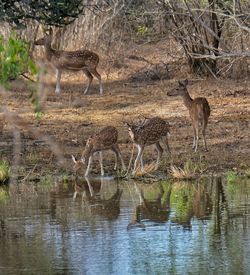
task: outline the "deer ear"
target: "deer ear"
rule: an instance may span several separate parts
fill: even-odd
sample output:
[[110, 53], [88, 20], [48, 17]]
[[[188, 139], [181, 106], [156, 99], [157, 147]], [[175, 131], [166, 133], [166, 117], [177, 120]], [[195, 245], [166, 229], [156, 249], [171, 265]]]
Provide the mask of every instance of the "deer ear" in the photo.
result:
[[73, 155], [71, 156], [74, 163], [78, 162], [77, 161], [76, 159]]
[[186, 80], [183, 80], [183, 85], [186, 86], [188, 85], [188, 79], [184, 79]]
[[53, 31], [51, 27], [49, 29], [49, 35], [52, 35], [53, 33]]
[[179, 80], [178, 82], [179, 86], [185, 86], [182, 80]]
[[82, 157], [80, 161], [84, 164], [85, 162], [85, 157]]
[[128, 128], [132, 127], [131, 126], [128, 122], [123, 122], [124, 126]]

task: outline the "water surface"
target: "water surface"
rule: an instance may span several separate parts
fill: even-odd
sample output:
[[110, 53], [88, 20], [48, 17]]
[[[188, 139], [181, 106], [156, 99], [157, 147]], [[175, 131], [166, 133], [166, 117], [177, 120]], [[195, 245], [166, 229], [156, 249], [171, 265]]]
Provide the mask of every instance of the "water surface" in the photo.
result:
[[28, 184], [21, 184], [0, 189], [0, 274], [138, 274], [249, 274], [250, 266], [250, 180], [244, 180], [229, 184], [225, 180], [215, 179], [202, 180], [198, 182], [170, 183], [166, 182], [147, 184], [136, 182], [120, 182], [102, 179], [80, 180], [76, 183]]

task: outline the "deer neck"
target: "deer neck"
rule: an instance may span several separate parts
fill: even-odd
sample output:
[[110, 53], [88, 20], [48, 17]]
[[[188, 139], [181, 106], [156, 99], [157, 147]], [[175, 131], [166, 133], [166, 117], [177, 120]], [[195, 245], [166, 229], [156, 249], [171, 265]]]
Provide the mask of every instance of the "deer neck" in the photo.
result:
[[44, 46], [45, 50], [45, 54], [48, 61], [51, 61], [51, 59], [54, 54], [55, 50], [51, 47], [51, 43], [50, 42], [46, 42]]
[[87, 162], [90, 157], [91, 156], [93, 147], [92, 144], [89, 144], [89, 146], [86, 146], [84, 151], [82, 155], [83, 159], [84, 157]]
[[190, 96], [187, 90], [187, 88], [185, 92], [182, 96], [184, 104], [187, 108], [187, 109], [191, 109], [192, 104], [193, 100]]

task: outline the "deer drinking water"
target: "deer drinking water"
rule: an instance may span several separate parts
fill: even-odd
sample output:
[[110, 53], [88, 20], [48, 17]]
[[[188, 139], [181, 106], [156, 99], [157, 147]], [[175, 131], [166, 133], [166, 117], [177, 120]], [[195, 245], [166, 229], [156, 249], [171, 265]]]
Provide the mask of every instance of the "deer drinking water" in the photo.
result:
[[142, 171], [143, 169], [143, 152], [145, 147], [151, 145], [155, 145], [158, 155], [155, 167], [156, 170], [159, 166], [159, 162], [163, 152], [163, 148], [160, 144], [160, 140], [164, 144], [170, 153], [170, 149], [168, 143], [169, 128], [169, 124], [164, 120], [158, 117], [154, 117], [150, 119], [146, 119], [142, 124], [138, 125], [126, 123], [125, 124], [128, 128], [129, 134], [133, 142], [138, 148], [138, 153], [134, 163], [132, 174], [135, 174], [138, 168], [138, 163], [140, 160], [141, 166]]
[[179, 86], [176, 88], [172, 90], [167, 93], [168, 96], [182, 96], [184, 103], [184, 104], [187, 108], [188, 109], [192, 124], [194, 133], [193, 145], [193, 149], [197, 152], [198, 143], [199, 137], [199, 126], [201, 126], [202, 130], [203, 139], [205, 150], [208, 151], [207, 147], [205, 131], [207, 126], [209, 115], [210, 117], [210, 107], [208, 102], [206, 98], [202, 97], [200, 97], [192, 99], [189, 94], [187, 88], [188, 80], [183, 80], [185, 81], [180, 81], [178, 82]]
[[103, 157], [102, 152], [106, 150], [112, 150], [115, 154], [115, 166], [114, 168], [116, 171], [117, 167], [117, 161], [118, 157], [120, 158], [122, 165], [123, 170], [127, 169], [126, 168], [120, 151], [119, 147], [117, 143], [118, 139], [118, 132], [116, 128], [112, 126], [106, 126], [98, 133], [88, 138], [87, 142], [86, 143], [85, 149], [80, 160], [76, 160], [76, 159], [73, 155], [72, 158], [74, 163], [74, 169], [76, 173], [80, 168], [82, 164], [87, 163], [88, 163], [87, 168], [85, 174], [86, 177], [88, 177], [90, 171], [94, 153], [99, 153], [99, 160], [101, 168], [101, 173], [102, 177], [104, 175], [103, 162]]
[[56, 50], [51, 47], [52, 37], [52, 29], [50, 29], [49, 34], [45, 34], [45, 36], [35, 41], [34, 44], [44, 46], [45, 50], [45, 55], [47, 60], [52, 63], [56, 70], [56, 87], [55, 92], [60, 94], [60, 83], [62, 71], [66, 70], [73, 71], [81, 71], [87, 76], [88, 80], [88, 84], [84, 92], [85, 95], [88, 91], [90, 85], [91, 85], [94, 75], [99, 81], [100, 91], [100, 95], [102, 95], [103, 91], [101, 79], [101, 75], [97, 71], [96, 69], [99, 62], [99, 56], [95, 53], [91, 51], [87, 50], [67, 51], [60, 50]]

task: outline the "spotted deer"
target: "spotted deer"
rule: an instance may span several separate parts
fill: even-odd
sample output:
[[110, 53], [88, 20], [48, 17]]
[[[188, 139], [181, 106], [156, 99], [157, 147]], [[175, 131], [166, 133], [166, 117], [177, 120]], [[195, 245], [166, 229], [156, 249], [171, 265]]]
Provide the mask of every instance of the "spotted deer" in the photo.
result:
[[208, 121], [208, 119], [210, 115], [210, 107], [208, 102], [206, 98], [202, 97], [200, 97], [192, 99], [187, 89], [188, 82], [187, 78], [186, 80], [178, 82], [178, 87], [168, 92], [167, 93], [168, 96], [182, 96], [185, 105], [189, 112], [194, 133], [193, 144], [193, 148], [195, 152], [197, 152], [199, 137], [199, 127], [201, 127], [202, 131], [204, 146], [206, 151], [208, 151], [207, 146], [206, 139], [206, 135], [205, 133]]
[[132, 174], [134, 175], [139, 167], [138, 168], [138, 163], [140, 160], [141, 170], [143, 170], [143, 152], [145, 147], [151, 145], [155, 145], [158, 154], [155, 169], [157, 169], [159, 165], [159, 162], [163, 152], [163, 149], [159, 142], [162, 142], [170, 154], [170, 150], [168, 142], [169, 128], [169, 124], [164, 120], [158, 117], [152, 117], [154, 118], [147, 119], [142, 123], [138, 125], [134, 124], [130, 124], [126, 122], [125, 125], [128, 129], [129, 135], [133, 142], [136, 146], [138, 150], [137, 156], [135, 160], [133, 169]]
[[89, 137], [86, 143], [85, 149], [80, 159], [78, 160], [73, 156], [72, 155], [72, 159], [74, 163], [74, 167], [75, 174], [81, 168], [82, 164], [88, 163], [87, 164], [87, 168], [85, 173], [85, 177], [88, 177], [90, 171], [94, 153], [99, 153], [99, 159], [101, 170], [101, 175], [104, 176], [103, 159], [103, 157], [102, 152], [106, 150], [112, 150], [115, 154], [115, 163], [114, 170], [118, 169], [117, 168], [117, 163], [118, 157], [120, 158], [122, 165], [123, 170], [127, 169], [126, 168], [117, 142], [118, 140], [118, 132], [116, 128], [112, 126], [106, 126], [96, 134], [92, 136]]
[[73, 71], [81, 71], [87, 76], [88, 80], [88, 84], [84, 92], [85, 95], [87, 93], [92, 82], [94, 75], [99, 81], [100, 91], [100, 95], [104, 94], [102, 86], [101, 75], [97, 72], [97, 68], [99, 61], [99, 56], [95, 53], [91, 51], [87, 50], [66, 51], [53, 49], [51, 45], [52, 39], [52, 29], [50, 29], [48, 34], [46, 32], [44, 37], [39, 39], [34, 42], [34, 45], [39, 45], [44, 46], [46, 59], [55, 67], [56, 71], [56, 87], [55, 92], [60, 94], [60, 83], [62, 71], [66, 70]]

